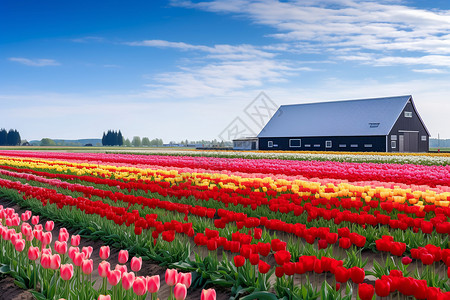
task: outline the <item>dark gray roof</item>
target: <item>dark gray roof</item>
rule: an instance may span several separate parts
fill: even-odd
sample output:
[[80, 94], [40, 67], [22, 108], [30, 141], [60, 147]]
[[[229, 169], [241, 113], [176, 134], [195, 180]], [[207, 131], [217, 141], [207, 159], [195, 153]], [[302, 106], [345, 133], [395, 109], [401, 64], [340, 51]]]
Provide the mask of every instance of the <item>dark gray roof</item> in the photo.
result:
[[335, 136], [363, 136], [388, 135], [402, 111], [410, 99], [412, 100], [411, 94], [406, 96], [353, 100], [324, 102], [292, 105], [282, 105], [259, 134], [258, 137], [290, 137]]

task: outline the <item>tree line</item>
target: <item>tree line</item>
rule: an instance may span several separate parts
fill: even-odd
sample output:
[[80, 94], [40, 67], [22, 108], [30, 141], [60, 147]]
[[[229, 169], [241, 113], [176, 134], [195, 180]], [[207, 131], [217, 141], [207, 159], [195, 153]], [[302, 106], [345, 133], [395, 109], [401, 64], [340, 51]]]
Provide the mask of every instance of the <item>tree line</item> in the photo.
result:
[[1, 129], [0, 132], [0, 146], [16, 146], [21, 144], [21, 138], [19, 132], [16, 130], [11, 129], [8, 131], [5, 130], [7, 129]]
[[108, 130], [106, 134], [104, 131], [102, 139], [102, 144], [105, 146], [121, 146], [124, 144], [124, 140], [122, 134], [120, 130], [118, 131]]

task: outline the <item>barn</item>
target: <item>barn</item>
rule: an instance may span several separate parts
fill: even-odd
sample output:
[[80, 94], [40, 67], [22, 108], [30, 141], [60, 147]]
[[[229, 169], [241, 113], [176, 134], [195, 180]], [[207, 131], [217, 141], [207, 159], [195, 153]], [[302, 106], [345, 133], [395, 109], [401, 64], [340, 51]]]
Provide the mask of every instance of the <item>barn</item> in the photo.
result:
[[416, 108], [411, 95], [403, 96], [355, 100], [337, 101], [291, 105], [282, 105], [258, 135], [259, 150], [289, 150], [312, 151], [354, 151], [387, 152], [427, 152], [429, 148], [429, 133]]

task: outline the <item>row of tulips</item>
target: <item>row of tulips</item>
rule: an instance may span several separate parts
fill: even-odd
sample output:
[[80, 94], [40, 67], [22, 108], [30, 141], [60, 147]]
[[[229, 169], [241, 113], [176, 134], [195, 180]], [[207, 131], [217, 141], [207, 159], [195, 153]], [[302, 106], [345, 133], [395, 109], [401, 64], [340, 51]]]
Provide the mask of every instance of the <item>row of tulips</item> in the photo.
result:
[[[107, 260], [110, 255], [110, 246], [102, 246], [99, 251], [99, 256], [103, 260], [98, 266], [98, 273], [103, 279], [103, 283], [98, 291], [93, 289], [92, 274], [95, 266], [91, 257], [93, 248], [89, 246], [80, 249], [80, 235], [74, 235], [70, 237], [70, 245], [68, 249], [69, 234], [66, 228], [60, 228], [57, 241], [52, 245], [52, 232], [54, 228], [54, 221], [47, 221], [44, 228], [39, 222], [39, 216], [32, 216], [31, 211], [27, 211], [19, 216], [13, 209], [0, 207], [1, 257], [2, 262], [7, 260], [18, 263], [11, 263], [12, 267], [19, 275], [23, 273], [31, 277], [30, 288], [40, 288], [41, 294], [50, 299], [61, 297], [72, 299], [87, 299], [101, 293], [98, 299], [112, 299], [107, 297], [114, 299], [145, 299], [148, 292], [152, 299], [157, 299], [157, 294], [160, 287], [160, 275], [148, 276], [137, 276], [142, 266], [142, 257], [132, 257], [130, 263], [131, 271], [127, 272], [126, 264], [130, 258], [127, 250], [120, 250], [118, 257], [118, 263], [113, 270]], [[168, 286], [173, 287], [169, 299], [184, 300], [187, 295], [187, 290], [191, 284], [191, 273], [181, 273], [174, 269], [167, 269], [165, 276], [165, 281]], [[213, 289], [202, 292], [202, 299], [215, 300], [215, 294]], [[111, 286], [109, 290], [107, 283]], [[26, 221], [31, 220], [31, 224]], [[15, 231], [20, 228], [19, 232]]]

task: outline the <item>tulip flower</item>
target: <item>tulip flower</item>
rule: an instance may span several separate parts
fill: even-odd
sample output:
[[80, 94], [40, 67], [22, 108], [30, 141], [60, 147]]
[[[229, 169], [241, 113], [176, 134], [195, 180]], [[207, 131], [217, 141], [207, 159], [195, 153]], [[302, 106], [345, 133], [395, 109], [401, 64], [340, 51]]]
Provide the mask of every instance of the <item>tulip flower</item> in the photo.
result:
[[71, 246], [68, 251], [68, 255], [70, 259], [74, 260], [75, 258], [75, 253], [79, 253], [79, 249], [80, 248], [76, 247]]
[[56, 252], [62, 255], [66, 254], [68, 249], [67, 248], [67, 243], [65, 241], [61, 242], [58, 240], [59, 241], [55, 241], [54, 248]]
[[133, 290], [135, 294], [139, 296], [144, 295], [147, 291], [147, 287], [145, 278], [141, 277], [137, 277], [134, 281], [133, 286]]
[[165, 275], [165, 280], [167, 285], [170, 286], [174, 286], [176, 283], [177, 278], [177, 274], [178, 274], [176, 269], [167, 269]]
[[51, 256], [50, 263], [50, 267], [52, 270], [56, 270], [60, 267], [61, 263], [61, 257], [57, 254], [55, 254]]
[[45, 245], [49, 245], [51, 243], [52, 239], [52, 233], [50, 232], [45, 232], [43, 233], [42, 234], [42, 244]]
[[131, 269], [135, 272], [141, 271], [140, 270], [142, 266], [142, 257], [136, 258], [138, 257], [133, 257], [131, 260]]
[[80, 252], [75, 252], [74, 256], [73, 261], [76, 267], [77, 266], [81, 266], [83, 261], [85, 258], [85, 254], [83, 252], [79, 253]]
[[381, 297], [385, 297], [389, 296], [390, 292], [390, 283], [386, 280], [379, 279], [375, 281], [375, 292], [377, 296]]
[[187, 294], [187, 289], [185, 285], [181, 283], [177, 283], [174, 288], [174, 296], [176, 300], [183, 300], [186, 298]]
[[72, 235], [71, 238], [71, 245], [76, 247], [79, 246], [81, 240], [79, 239], [81, 239], [79, 235]]
[[158, 291], [160, 287], [160, 276], [158, 275], [153, 275], [155, 276], [147, 277], [147, 288], [149, 293], [154, 293], [158, 292]]
[[40, 262], [43, 268], [46, 269], [50, 269], [51, 263], [51, 255], [46, 254], [42, 254]]
[[234, 263], [237, 268], [242, 267], [245, 263], [245, 257], [244, 257], [240, 255], [235, 255], [233, 259], [234, 259]]
[[54, 227], [54, 222], [52, 221], [47, 221], [45, 225], [45, 230], [48, 231], [52, 231]]
[[124, 272], [122, 275], [122, 285], [125, 290], [128, 290], [133, 287], [133, 284], [135, 280], [135, 274], [132, 272]]
[[30, 246], [28, 250], [28, 257], [29, 259], [34, 261], [39, 258], [40, 252], [38, 247], [36, 247]]
[[203, 289], [201, 295], [201, 300], [216, 300], [216, 291], [214, 289], [210, 289], [206, 290]]
[[98, 266], [98, 271], [100, 276], [104, 278], [106, 278], [108, 273], [110, 270], [110, 263], [106, 261], [102, 261]]
[[109, 272], [108, 271], [107, 277], [109, 284], [113, 286], [116, 286], [119, 282], [121, 278], [121, 272], [118, 270], [113, 270]]
[[403, 257], [401, 261], [403, 265], [409, 265], [412, 261], [412, 259], [410, 257], [406, 256], [404, 257]]
[[260, 260], [258, 264], [258, 269], [261, 274], [265, 274], [270, 270], [271, 266], [267, 263], [261, 260]]
[[39, 222], [39, 216], [32, 216], [31, 220], [32, 218], [32, 223], [33, 225], [37, 225]]
[[109, 258], [110, 254], [110, 250], [109, 246], [101, 246], [99, 251], [99, 255], [101, 259], [105, 260]]
[[192, 274], [190, 273], [180, 273], [182, 272], [178, 273], [176, 282], [178, 283], [182, 283], [183, 284], [188, 288], [191, 286], [192, 278]]
[[61, 278], [66, 281], [71, 279], [73, 275], [74, 271], [73, 270], [73, 265], [71, 264], [62, 264], [60, 270], [61, 274]]
[[359, 296], [361, 300], [371, 300], [374, 294], [374, 286], [365, 283], [361, 283], [358, 287], [358, 296]]
[[18, 239], [15, 244], [14, 246], [15, 246], [16, 251], [21, 252], [24, 250], [25, 246], [25, 240], [21, 239]]
[[81, 264], [82, 272], [87, 275], [91, 274], [93, 270], [93, 260], [91, 259], [84, 259]]
[[85, 255], [85, 258], [90, 258], [93, 251], [93, 248], [90, 246], [86, 247], [83, 247], [81, 253], [82, 251]]
[[118, 260], [120, 264], [125, 264], [128, 260], [128, 251], [126, 250], [121, 250], [119, 251]]
[[63, 242], [67, 242], [69, 237], [69, 234], [66, 228], [61, 228], [59, 233], [58, 240], [58, 241]]
[[111, 300], [111, 296], [109, 295], [99, 295], [98, 299], [96, 300]]

